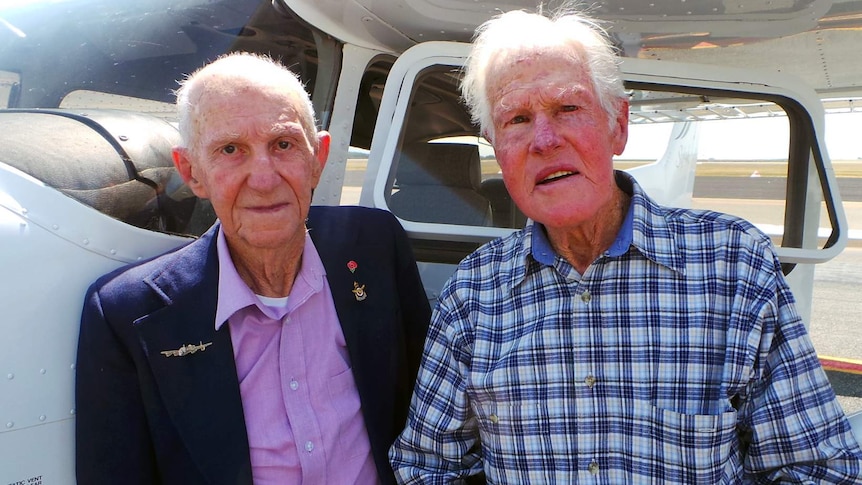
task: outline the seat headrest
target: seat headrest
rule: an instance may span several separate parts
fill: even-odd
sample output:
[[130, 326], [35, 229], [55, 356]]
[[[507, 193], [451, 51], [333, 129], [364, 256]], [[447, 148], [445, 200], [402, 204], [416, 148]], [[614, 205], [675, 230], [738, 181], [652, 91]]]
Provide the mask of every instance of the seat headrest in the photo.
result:
[[404, 146], [397, 173], [397, 180], [399, 185], [440, 185], [450, 187], [467, 188], [477, 190], [481, 182], [481, 167], [478, 149], [477, 145], [450, 143], [416, 143]]

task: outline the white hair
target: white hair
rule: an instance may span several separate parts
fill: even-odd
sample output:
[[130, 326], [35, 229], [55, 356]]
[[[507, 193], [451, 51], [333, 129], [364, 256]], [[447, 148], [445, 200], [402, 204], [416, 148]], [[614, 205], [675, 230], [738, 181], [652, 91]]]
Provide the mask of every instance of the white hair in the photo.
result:
[[180, 87], [176, 90], [179, 130], [184, 148], [194, 148], [196, 141], [195, 137], [197, 133], [195, 125], [199, 108], [198, 103], [212, 78], [235, 80], [249, 86], [271, 87], [295, 94], [301, 102], [299, 120], [312, 146], [317, 146], [315, 113], [310, 97], [298, 76], [281, 64], [266, 56], [242, 52], [237, 52], [222, 56], [211, 63], [200, 68], [179, 82]]
[[582, 60], [585, 65], [601, 106], [609, 116], [611, 124], [616, 117], [619, 106], [618, 100], [626, 97], [619, 69], [619, 58], [604, 29], [593, 19], [571, 8], [563, 8], [551, 17], [519, 10], [503, 13], [487, 21], [478, 27], [474, 36], [473, 45], [465, 66], [465, 74], [461, 83], [462, 96], [470, 111], [472, 119], [486, 136], [493, 136], [493, 126], [487, 89], [489, 84], [488, 75], [496, 63], [511, 55], [537, 54], [550, 49], [571, 49], [573, 55]]

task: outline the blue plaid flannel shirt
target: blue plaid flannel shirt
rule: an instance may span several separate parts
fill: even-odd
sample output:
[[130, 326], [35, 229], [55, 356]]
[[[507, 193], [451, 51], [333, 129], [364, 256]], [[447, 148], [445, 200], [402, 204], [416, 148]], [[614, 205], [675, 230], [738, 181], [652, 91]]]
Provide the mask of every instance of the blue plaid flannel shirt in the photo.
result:
[[433, 315], [407, 425], [389, 453], [399, 482], [429, 484], [452, 483], [483, 470], [489, 484], [516, 484], [753, 483], [862, 483], [862, 454], [814, 352], [768, 237], [744, 220], [715, 212], [664, 208], [651, 201], [629, 175], [617, 173], [618, 184], [632, 195], [630, 211], [615, 244], [581, 275], [553, 252], [540, 225], [533, 223], [510, 236], [490, 242], [465, 259], [445, 286]]

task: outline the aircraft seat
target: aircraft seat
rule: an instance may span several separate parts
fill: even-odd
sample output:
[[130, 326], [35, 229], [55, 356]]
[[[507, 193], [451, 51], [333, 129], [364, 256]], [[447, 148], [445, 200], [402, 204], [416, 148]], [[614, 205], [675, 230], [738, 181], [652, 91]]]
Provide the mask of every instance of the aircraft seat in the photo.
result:
[[0, 157], [0, 162], [22, 171], [70, 197], [107, 215], [137, 227], [160, 232], [200, 235], [214, 222], [215, 217], [208, 202], [196, 198], [183, 182], [173, 166], [171, 149], [180, 142], [177, 128], [163, 120], [149, 115], [117, 110], [93, 110], [81, 111], [60, 109], [0, 110], [0, 121], [3, 125], [0, 141], [4, 149]]
[[481, 179], [481, 168], [478, 147], [470, 144], [442, 143], [423, 143], [405, 145], [400, 159], [396, 175], [397, 191], [391, 195], [389, 203], [391, 211], [401, 218], [412, 221], [480, 226], [492, 226], [492, 212], [490, 203], [479, 191]]

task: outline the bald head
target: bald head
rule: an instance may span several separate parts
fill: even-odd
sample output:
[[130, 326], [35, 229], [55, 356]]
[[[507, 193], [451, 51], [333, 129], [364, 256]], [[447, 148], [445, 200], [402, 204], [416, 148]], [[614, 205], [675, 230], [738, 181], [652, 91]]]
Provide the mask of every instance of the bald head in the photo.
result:
[[207, 123], [201, 116], [203, 111], [202, 107], [210, 100], [227, 96], [241, 97], [251, 91], [277, 94], [286, 94], [293, 99], [295, 107], [298, 111], [299, 120], [312, 147], [316, 145], [316, 131], [314, 112], [310, 98], [299, 78], [284, 66], [267, 57], [246, 53], [234, 53], [222, 57], [196, 71], [180, 82], [180, 88], [176, 91], [180, 133], [183, 146], [193, 152]]

